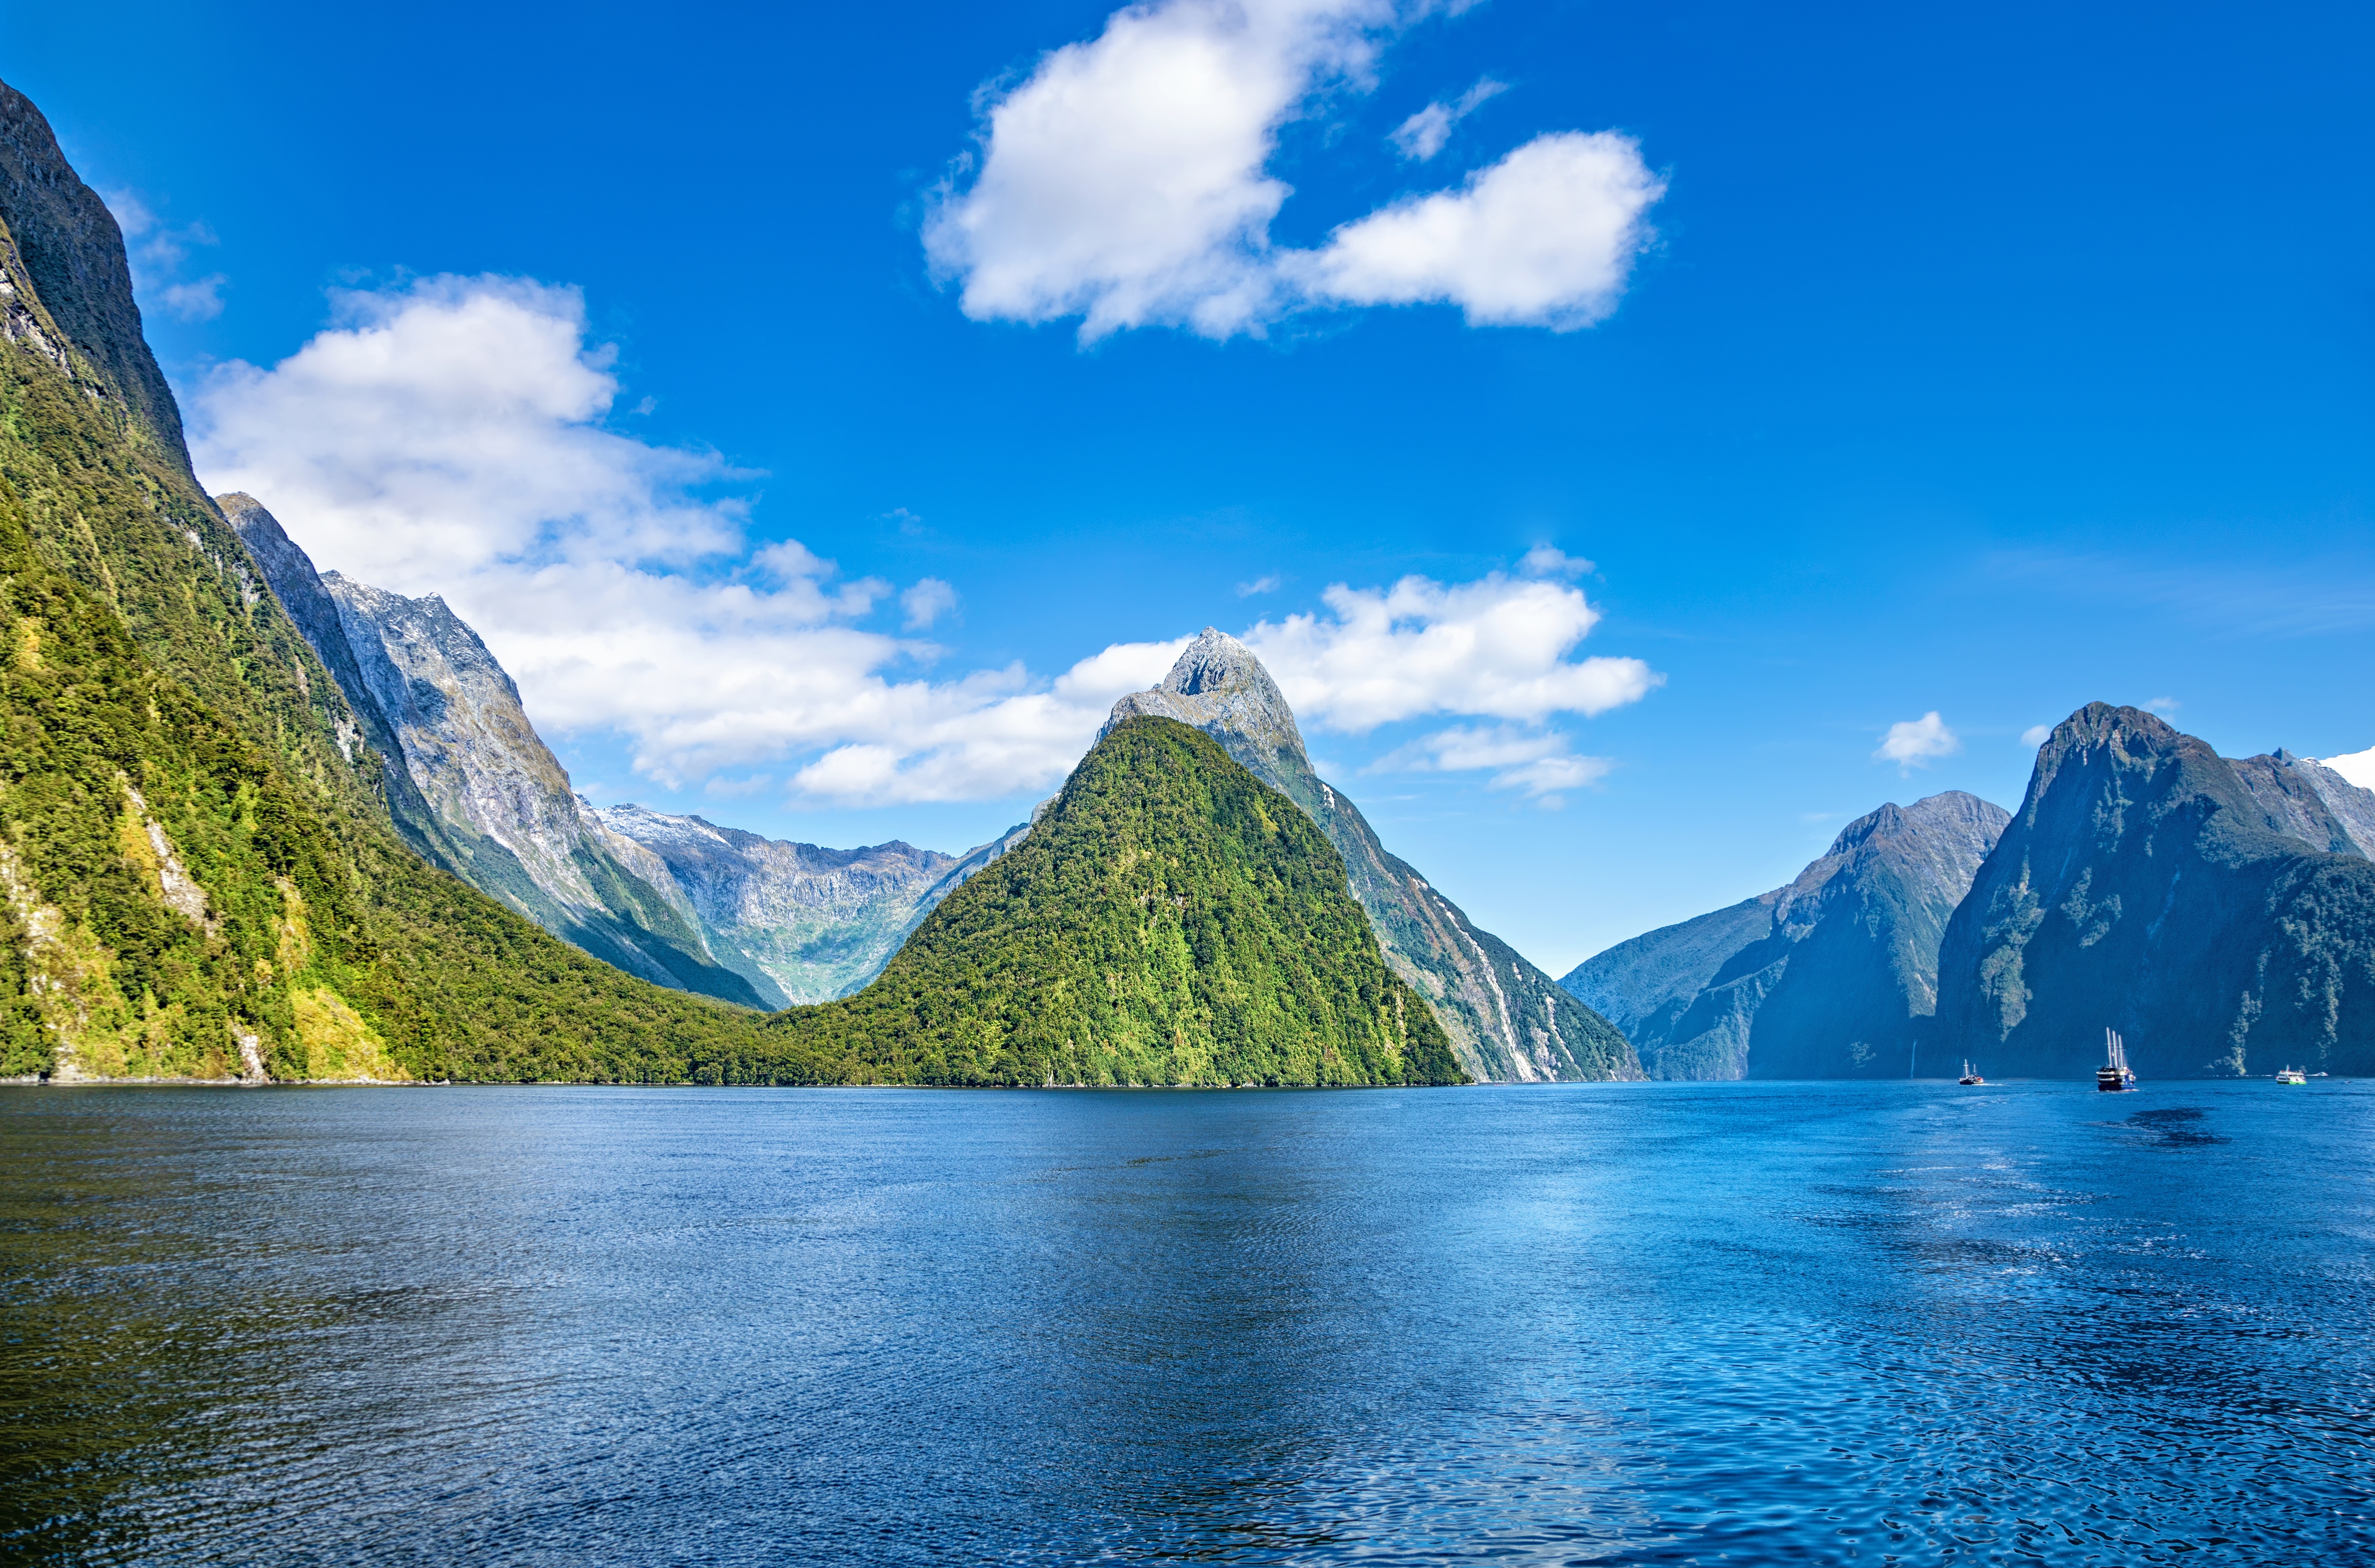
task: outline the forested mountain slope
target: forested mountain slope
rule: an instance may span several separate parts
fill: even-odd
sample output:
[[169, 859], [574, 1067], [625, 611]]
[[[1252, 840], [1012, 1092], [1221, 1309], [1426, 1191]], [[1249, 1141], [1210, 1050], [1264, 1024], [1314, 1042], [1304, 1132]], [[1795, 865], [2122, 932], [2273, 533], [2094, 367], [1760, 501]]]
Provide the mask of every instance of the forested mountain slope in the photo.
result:
[[1268, 785], [1286, 795], [1323, 831], [1344, 860], [1350, 889], [1368, 915], [1389, 965], [1431, 1003], [1468, 1072], [1481, 1079], [1503, 1081], [1565, 1081], [1638, 1078], [1640, 1067], [1624, 1034], [1493, 934], [1479, 927], [1412, 867], [1388, 852], [1351, 798], [1318, 778], [1308, 759], [1295, 719], [1283, 695], [1257, 656], [1235, 639], [1209, 627], [1184, 651], [1160, 686], [1117, 701], [1107, 729], [1140, 713], [1167, 717], [1202, 728]]
[[1078, 767], [1027, 837], [948, 895], [864, 992], [779, 1016], [774, 1028], [800, 1059], [917, 1082], [957, 1084], [1215, 1084], [1343, 1085], [1461, 1082], [1466, 1079], [1435, 1015], [1382, 959], [1365, 914], [1347, 890], [1341, 860], [1315, 823], [1197, 730], [1166, 719], [1139, 716], [1112, 727]]
[[419, 859], [396, 832], [384, 795], [387, 775], [339, 689], [272, 593], [242, 540], [194, 480], [171, 395], [142, 339], [118, 229], [103, 205], [65, 163], [42, 116], [22, 95], [0, 87], [0, 887], [7, 928], [0, 951], [0, 1068], [15, 1076], [680, 1079], [719, 1073], [758, 1040], [758, 1016], [644, 984], [588, 958]]

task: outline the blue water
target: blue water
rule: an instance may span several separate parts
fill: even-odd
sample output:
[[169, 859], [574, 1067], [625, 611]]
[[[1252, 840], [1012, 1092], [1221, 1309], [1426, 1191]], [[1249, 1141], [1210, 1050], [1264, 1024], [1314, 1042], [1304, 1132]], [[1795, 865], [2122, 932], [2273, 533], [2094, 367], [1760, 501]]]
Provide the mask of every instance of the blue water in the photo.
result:
[[2375, 1560], [2369, 1501], [2375, 1467], [2375, 1084], [2159, 1084], [2121, 1098], [2064, 1085], [1633, 1085], [1442, 1091], [1141, 1093], [566, 1090], [0, 1090], [0, 1556], [91, 1562], [449, 1563], [1276, 1562], [2346, 1562]]

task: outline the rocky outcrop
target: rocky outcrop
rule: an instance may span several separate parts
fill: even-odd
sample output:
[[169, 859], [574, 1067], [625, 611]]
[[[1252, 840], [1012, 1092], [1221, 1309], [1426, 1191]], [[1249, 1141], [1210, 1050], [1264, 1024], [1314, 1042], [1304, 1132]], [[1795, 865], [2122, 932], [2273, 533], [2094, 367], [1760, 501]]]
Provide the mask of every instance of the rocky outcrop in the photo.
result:
[[[65, 160], [45, 118], [25, 96], [0, 83], [0, 207], [32, 288], [60, 334], [100, 377], [125, 414], [121, 429], [124, 437], [149, 443], [185, 477], [191, 473], [177, 405], [145, 341], [120, 228], [101, 199], [81, 181]], [[1, 309], [10, 317], [7, 336], [18, 340], [22, 324], [43, 337], [37, 324], [14, 319], [25, 309], [12, 282]], [[68, 369], [57, 345], [41, 343], [60, 370]]]
[[[1901, 1077], [1920, 1069], [1920, 1048], [1933, 1034], [1943, 937], [1948, 922], [2009, 819], [2003, 809], [1963, 792], [1946, 792], [1902, 808], [1889, 803], [1846, 827], [1826, 852], [1785, 888], [1615, 946], [1577, 966], [1560, 984], [1603, 1012], [1632, 1039], [1648, 1073], [1668, 1079]], [[1931, 1071], [1955, 1065], [1932, 1054]]]
[[1258, 659], [1238, 641], [1209, 627], [1184, 651], [1160, 686], [1119, 700], [1101, 736], [1137, 715], [1170, 718], [1205, 731], [1260, 780], [1294, 801], [1320, 828], [1343, 859], [1352, 892], [1368, 916], [1388, 964], [1433, 1006], [1467, 1072], [1482, 1080], [1566, 1081], [1637, 1077], [1639, 1067], [1623, 1034], [1491, 933], [1480, 929], [1413, 868], [1388, 852], [1352, 800], [1315, 774], [1290, 705]]
[[2277, 752], [2232, 761], [2239, 780], [2259, 808], [2265, 827], [2329, 852], [2375, 858], [2375, 792], [2360, 787], [2315, 760], [2300, 758], [2281, 748]]
[[2146, 711], [2093, 703], [2063, 722], [2040, 749], [2024, 803], [1951, 922], [1943, 947], [1939, 1026], [1944, 1036], [1999, 1074], [2075, 1078], [2097, 1064], [2106, 1026], [2124, 1034], [2132, 1065], [2144, 1079], [2264, 1074], [2286, 1064], [2345, 1074], [2375, 1071], [2375, 871], [2355, 830], [2369, 804], [2326, 771], [2283, 752], [2233, 762]]
[[690, 816], [668, 815], [631, 804], [597, 809], [581, 800], [581, 806], [608, 830], [653, 857], [655, 873], [680, 893], [717, 961], [744, 976], [770, 1007], [821, 1001], [850, 994], [870, 981], [926, 913], [963, 878], [951, 878], [960, 858], [897, 842], [849, 851], [777, 841]]

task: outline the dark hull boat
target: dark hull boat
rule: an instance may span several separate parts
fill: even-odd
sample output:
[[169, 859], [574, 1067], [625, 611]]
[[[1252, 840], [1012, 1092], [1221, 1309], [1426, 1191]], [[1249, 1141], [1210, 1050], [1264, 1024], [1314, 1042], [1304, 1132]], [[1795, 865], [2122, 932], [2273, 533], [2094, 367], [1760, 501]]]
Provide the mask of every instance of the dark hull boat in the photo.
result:
[[1967, 1059], [1963, 1064], [1963, 1075], [1957, 1081], [1960, 1086], [1979, 1086], [1985, 1083], [1984, 1078], [1973, 1069]]
[[2115, 1032], [2106, 1029], [2107, 1064], [2097, 1071], [2096, 1079], [2098, 1091], [2107, 1092], [2133, 1091], [2137, 1079], [2126, 1062], [2123, 1039]]

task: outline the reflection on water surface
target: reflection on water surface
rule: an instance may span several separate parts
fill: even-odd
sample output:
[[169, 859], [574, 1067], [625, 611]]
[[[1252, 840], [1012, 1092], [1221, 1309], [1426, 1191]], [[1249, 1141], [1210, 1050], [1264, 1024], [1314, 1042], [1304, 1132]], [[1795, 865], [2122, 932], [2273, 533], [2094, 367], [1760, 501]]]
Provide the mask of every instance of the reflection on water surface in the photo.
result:
[[2374, 1090], [2337, 1083], [2149, 1086], [2110, 1120], [2086, 1085], [1657, 1085], [1332, 1094], [652, 1091], [1, 1091], [0, 1552], [99, 1562], [2344, 1562], [2375, 1556], [2367, 1530]]

